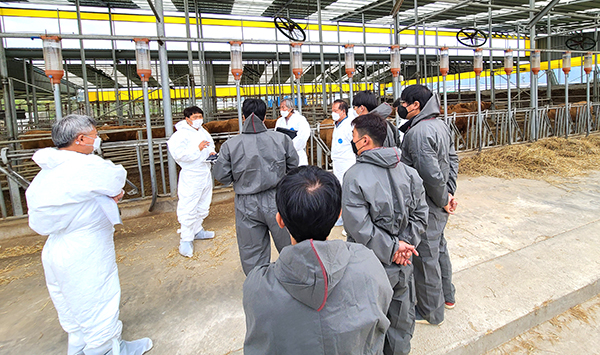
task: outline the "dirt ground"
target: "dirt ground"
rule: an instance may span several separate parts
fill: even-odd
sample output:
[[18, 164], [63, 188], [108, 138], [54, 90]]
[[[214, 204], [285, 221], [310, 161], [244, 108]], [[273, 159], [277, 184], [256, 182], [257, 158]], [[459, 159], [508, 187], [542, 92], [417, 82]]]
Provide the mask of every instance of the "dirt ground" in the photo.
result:
[[[235, 234], [233, 199], [212, 205], [205, 229], [217, 231], [215, 239], [207, 241], [195, 241], [194, 258], [182, 258], [178, 252], [178, 227], [175, 212], [127, 220], [116, 229], [115, 240], [122, 294], [120, 319], [124, 322], [123, 338], [127, 340], [150, 336], [156, 345], [150, 354], [241, 354], [245, 330], [245, 321], [242, 304], [242, 286], [245, 278], [240, 265]], [[459, 177], [459, 213], [451, 218], [446, 233], [455, 270], [460, 270], [536, 242], [570, 227], [570, 223], [585, 223], [583, 217], [596, 220], [600, 210], [597, 203], [600, 192], [600, 172], [595, 172], [589, 176], [552, 184], [545, 182], [521, 179], [511, 180], [483, 177], [475, 178]], [[66, 353], [67, 335], [60, 327], [56, 312], [47, 292], [40, 256], [45, 237], [31, 236], [0, 241], [0, 354], [55, 355]], [[599, 334], [596, 328], [577, 328], [581, 334]], [[330, 238], [341, 238], [341, 227], [335, 227]], [[273, 260], [278, 254], [273, 247]]]
[[[217, 230], [216, 238], [211, 241], [195, 242], [194, 258], [181, 258], [177, 250], [179, 236], [175, 233], [179, 226], [175, 213], [129, 220], [116, 228], [115, 239], [117, 258], [122, 291], [121, 304], [121, 319], [124, 324], [123, 338], [131, 339], [147, 336], [155, 339], [155, 354], [181, 354], [206, 353], [202, 350], [212, 348], [210, 335], [216, 333], [231, 333], [232, 343], [239, 343], [243, 338], [243, 313], [241, 309], [241, 289], [244, 278], [237, 256], [233, 205], [231, 201], [211, 206], [211, 215], [204, 226], [209, 230]], [[3, 242], [0, 251], [0, 299], [5, 300], [0, 307], [1, 322], [0, 327], [0, 354], [66, 354], [66, 334], [61, 330], [56, 313], [46, 289], [40, 255], [44, 237], [32, 237]], [[220, 316], [226, 308], [231, 308], [231, 316], [239, 318], [241, 329], [233, 332], [225, 328]], [[156, 341], [156, 334], [163, 332], [174, 334], [181, 341], [176, 343]], [[25, 244], [29, 246], [25, 251], [21, 246]]]
[[[245, 320], [242, 307], [242, 286], [245, 278], [240, 265], [235, 233], [233, 199], [211, 205], [210, 215], [205, 222], [205, 229], [217, 231], [215, 240], [194, 242], [195, 249], [193, 258], [182, 258], [178, 252], [179, 235], [175, 232], [179, 227], [175, 213], [131, 219], [116, 227], [115, 245], [122, 292], [121, 301], [121, 319], [124, 325], [123, 338], [127, 340], [150, 336], [155, 344], [151, 354], [227, 354], [240, 352], [245, 330]], [[46, 237], [33, 236], [2, 241], [0, 249], [0, 315], [0, 354], [13, 354], [50, 355], [66, 353], [67, 336], [60, 326], [56, 312], [47, 292], [41, 261], [41, 250]], [[341, 238], [341, 230], [339, 226], [332, 238]], [[277, 250], [273, 247], [273, 259], [277, 257]], [[225, 333], [229, 341], [222, 341]]]

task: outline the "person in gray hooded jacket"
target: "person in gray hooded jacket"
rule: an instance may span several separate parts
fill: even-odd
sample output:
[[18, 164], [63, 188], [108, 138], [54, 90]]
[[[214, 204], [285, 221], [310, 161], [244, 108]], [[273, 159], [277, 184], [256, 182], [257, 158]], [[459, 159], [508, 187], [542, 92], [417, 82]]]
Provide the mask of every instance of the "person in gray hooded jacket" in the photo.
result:
[[275, 201], [275, 187], [287, 172], [298, 166], [299, 159], [290, 137], [284, 134], [268, 130], [263, 122], [266, 112], [266, 104], [260, 99], [245, 99], [242, 108], [245, 119], [241, 134], [229, 139], [221, 146], [218, 158], [213, 168], [213, 176], [224, 185], [233, 184], [235, 197], [236, 232], [243, 272], [247, 275], [254, 267], [270, 263], [271, 247], [269, 233], [270, 232], [278, 252], [291, 243], [288, 231], [279, 227], [275, 219], [277, 211]]
[[394, 293], [390, 308], [387, 315], [391, 324], [386, 336], [384, 354], [408, 354], [411, 348], [410, 343], [415, 325], [414, 300], [414, 286], [412, 274], [411, 256], [419, 243], [420, 235], [425, 231], [428, 211], [422, 181], [415, 170], [400, 163], [400, 154], [397, 147], [381, 147], [387, 135], [387, 125], [384, 119], [374, 114], [368, 114], [355, 118], [352, 143], [358, 156], [357, 161], [346, 173], [344, 177], [342, 200], [343, 207], [342, 216], [349, 241], [363, 244], [373, 251], [385, 268]]
[[372, 251], [362, 245], [338, 240], [326, 240], [340, 214], [341, 206], [341, 189], [338, 179], [332, 174], [314, 166], [303, 166], [291, 171], [278, 185], [276, 195], [278, 212], [277, 219], [280, 226], [289, 228], [292, 246], [285, 247], [276, 262], [256, 268], [248, 275], [243, 287], [243, 304], [246, 317], [246, 334], [244, 349], [245, 355], [283, 354], [287, 355], [306, 354], [314, 355], [327, 354], [382, 354], [385, 334], [390, 324], [386, 316], [392, 295], [392, 289], [387, 279], [385, 271]]
[[400, 128], [405, 134], [402, 146], [402, 162], [416, 169], [423, 180], [429, 208], [428, 228], [418, 248], [419, 256], [414, 259], [415, 274], [415, 282], [417, 293], [417, 323], [441, 324], [444, 319], [444, 307], [453, 309], [455, 302], [455, 290], [452, 284], [452, 270], [446, 241], [443, 232], [449, 216], [458, 206], [454, 197], [458, 167], [458, 160], [449, 126], [437, 117], [440, 115], [440, 103], [438, 95], [432, 93], [427, 87], [420, 85], [412, 85], [402, 91], [400, 104], [397, 108], [400, 117], [409, 120]]
[[387, 134], [386, 138], [382, 144], [383, 147], [400, 147], [401, 142], [398, 130], [391, 122], [387, 121], [387, 118], [392, 112], [392, 108], [389, 104], [385, 102], [377, 106], [377, 99], [374, 93], [370, 91], [361, 91], [356, 94], [353, 99], [353, 109], [357, 116], [372, 113], [376, 114], [386, 120], [387, 126]]

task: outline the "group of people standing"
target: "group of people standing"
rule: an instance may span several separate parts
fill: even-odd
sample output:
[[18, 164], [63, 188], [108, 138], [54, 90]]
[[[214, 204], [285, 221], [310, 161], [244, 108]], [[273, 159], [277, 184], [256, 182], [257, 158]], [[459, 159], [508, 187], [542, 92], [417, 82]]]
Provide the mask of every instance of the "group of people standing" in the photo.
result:
[[[212, 169], [213, 177], [225, 185], [233, 184], [235, 195], [236, 233], [243, 272], [248, 276], [244, 286], [244, 304], [247, 320], [245, 352], [249, 354], [282, 353], [358, 353], [357, 349], [380, 349], [386, 354], [408, 354], [415, 323], [441, 325], [444, 320], [444, 311], [455, 306], [452, 272], [444, 231], [448, 217], [457, 207], [455, 194], [458, 163], [449, 127], [441, 120], [439, 98], [425, 86], [415, 85], [406, 88], [394, 105], [401, 126], [397, 128], [386, 120], [393, 109], [387, 104], [378, 105], [376, 95], [367, 91], [356, 93], [351, 108], [345, 100], [334, 100], [331, 109], [334, 122], [331, 152], [334, 179], [316, 167], [301, 167], [308, 163], [305, 147], [310, 134], [310, 126], [304, 117], [294, 109], [294, 101], [287, 99], [282, 102], [275, 132], [268, 130], [264, 124], [266, 104], [258, 99], [245, 99], [242, 108], [244, 122], [241, 134], [227, 140], [222, 146]], [[346, 243], [325, 240], [335, 225], [342, 225]], [[270, 265], [271, 236], [281, 257]], [[316, 320], [328, 319], [326, 329], [317, 330]], [[358, 318], [355, 323], [344, 317], [355, 311]], [[366, 304], [382, 306], [357, 311]], [[277, 132], [277, 128], [293, 131], [292, 135]], [[356, 283], [356, 279], [371, 278], [370, 282]], [[368, 258], [359, 245], [372, 252]], [[318, 351], [325, 345], [335, 350]], [[303, 319], [307, 324], [297, 324], [298, 319]]]
[[[179, 251], [182, 256], [193, 257], [193, 240], [214, 238], [216, 233], [203, 229], [204, 219], [208, 216], [214, 178], [225, 185], [234, 185], [236, 233], [243, 272], [247, 275], [243, 299], [247, 330], [243, 351], [247, 354], [408, 354], [416, 322], [440, 325], [444, 319], [444, 310], [455, 306], [451, 266], [443, 231], [449, 215], [457, 208], [455, 194], [458, 162], [448, 126], [439, 118], [439, 98], [423, 85], [407, 86], [393, 106], [404, 124], [398, 129], [386, 120], [393, 109], [387, 104], [378, 105], [375, 95], [366, 91], [355, 94], [351, 109], [345, 100], [334, 100], [331, 108], [334, 125], [332, 147], [333, 174], [308, 164], [305, 147], [311, 131], [306, 118], [296, 111], [293, 100], [282, 100], [277, 125], [284, 133], [265, 128], [266, 105], [261, 99], [246, 99], [242, 105], [243, 121], [242, 133], [225, 141], [217, 154], [211, 135], [202, 127], [203, 111], [195, 106], [187, 108], [167, 144], [170, 153], [182, 169], [179, 175], [177, 217], [181, 225]], [[130, 343], [120, 340], [119, 306], [120, 292], [113, 240], [114, 224], [120, 223], [116, 204], [121, 198], [126, 173], [123, 168], [91, 154], [99, 141], [93, 118], [71, 115], [53, 125], [52, 137], [57, 147], [38, 150], [33, 158], [43, 169], [26, 192], [32, 229], [49, 237], [42, 255], [48, 288], [64, 330], [69, 334], [68, 354], [143, 354], [153, 346], [147, 337]], [[51, 194], [41, 192], [82, 165], [89, 174], [84, 184], [74, 181], [66, 192], [56, 188]], [[327, 239], [334, 225], [342, 225], [347, 241]], [[72, 267], [83, 260], [97, 260], [93, 276], [84, 270], [90, 263]], [[271, 237], [280, 255], [276, 262], [270, 263]], [[93, 259], [98, 251], [92, 248], [102, 244], [101, 257]], [[69, 250], [82, 251], [74, 256]]]

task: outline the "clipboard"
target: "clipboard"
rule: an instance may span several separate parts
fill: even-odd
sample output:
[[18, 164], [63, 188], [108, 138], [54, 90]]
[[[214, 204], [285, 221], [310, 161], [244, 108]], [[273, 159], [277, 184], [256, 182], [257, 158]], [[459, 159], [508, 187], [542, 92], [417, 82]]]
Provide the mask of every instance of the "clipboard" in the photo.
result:
[[297, 136], [297, 132], [293, 130], [287, 129], [285, 128], [279, 127], [275, 129], [277, 130], [275, 131], [280, 132], [287, 135], [292, 139], [293, 139]]

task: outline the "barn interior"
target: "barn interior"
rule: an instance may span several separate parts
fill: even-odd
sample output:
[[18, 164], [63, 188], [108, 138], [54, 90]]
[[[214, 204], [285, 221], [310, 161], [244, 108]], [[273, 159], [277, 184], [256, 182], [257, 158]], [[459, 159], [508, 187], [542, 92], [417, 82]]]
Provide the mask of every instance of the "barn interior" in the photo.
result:
[[[3, 251], [25, 249], [0, 259], [6, 273], [14, 261], [23, 266], [39, 254], [41, 238], [26, 230], [27, 210], [24, 192], [40, 168], [30, 159], [36, 150], [52, 145], [49, 129], [54, 122], [71, 113], [91, 115], [99, 122], [103, 140], [101, 156], [123, 165], [128, 170], [124, 211], [150, 224], [161, 218], [160, 229], [173, 229], [167, 235], [145, 230], [151, 236], [147, 244], [166, 252], [156, 252], [162, 260], [147, 267], [163, 270], [160, 279], [166, 281], [168, 272], [185, 266], [185, 279], [206, 276], [214, 283], [235, 284], [235, 289], [224, 291], [233, 304], [219, 299], [220, 288], [201, 287], [213, 303], [223, 302], [227, 311], [199, 315], [212, 324], [202, 335], [202, 344], [177, 353], [238, 353], [243, 333], [243, 315], [238, 308], [243, 278], [238, 268], [233, 231], [224, 228], [226, 238], [202, 249], [192, 265], [184, 266], [170, 254], [176, 227], [173, 213], [177, 187], [178, 167], [167, 153], [166, 141], [187, 106], [197, 105], [204, 110], [205, 126], [218, 144], [239, 133], [240, 105], [246, 98], [262, 98], [268, 105], [267, 119], [274, 120], [279, 117], [278, 102], [291, 97], [312, 126], [307, 148], [309, 163], [331, 170], [331, 103], [339, 97], [351, 102], [353, 95], [362, 90], [372, 90], [381, 102], [393, 103], [407, 85], [422, 84], [441, 96], [443, 118], [452, 129], [456, 149], [464, 156], [508, 145], [529, 144], [548, 137], [582, 138], [600, 131], [600, 5], [592, 0], [412, 0], [97, 0], [31, 0], [0, 3], [0, 78], [2, 85], [0, 120], [0, 204]], [[515, 188], [535, 206], [535, 213], [516, 205], [499, 214], [508, 216], [527, 213], [509, 226], [519, 231], [507, 239], [489, 237], [468, 252], [485, 256], [461, 256], [458, 270], [464, 270], [465, 286], [487, 265], [504, 254], [509, 265], [514, 251], [531, 252], [540, 240], [575, 237], [557, 222], [552, 228], [536, 222], [526, 242], [519, 241], [536, 213], [543, 214], [549, 201], [543, 195], [560, 193], [552, 187], [519, 182], [514, 185], [493, 179], [485, 182], [504, 188]], [[504, 331], [487, 333], [491, 328], [472, 326], [457, 338], [472, 353], [481, 353], [585, 300], [597, 290], [598, 275], [591, 271], [585, 280], [556, 296], [550, 291], [518, 309], [517, 315], [489, 326]], [[487, 188], [481, 180], [465, 180], [461, 182], [476, 189], [469, 196], [472, 207], [456, 221], [448, 239], [455, 249], [472, 242], [461, 230], [480, 237], [481, 229], [467, 225], [469, 218], [479, 219], [477, 208], [486, 205], [475, 196]], [[126, 239], [133, 229], [126, 225], [118, 232], [120, 253], [135, 252], [124, 262], [131, 293], [141, 291], [134, 281], [136, 276], [152, 278], [151, 273], [130, 267], [142, 258], [137, 239]], [[0, 283], [0, 293], [9, 296], [31, 287], [45, 317], [52, 318], [51, 305], [45, 306], [43, 275]], [[36, 346], [19, 347], [16, 334], [0, 327], [11, 339], [0, 343], [0, 353], [16, 348], [32, 353], [59, 353], [63, 348], [44, 339]], [[439, 335], [425, 331], [417, 344], [436, 353], [458, 352], [461, 344], [427, 345]], [[218, 208], [230, 212], [231, 187], [216, 185]], [[215, 332], [226, 333], [230, 325], [236, 327], [230, 346], [215, 345], [209, 335]], [[586, 204], [588, 210], [573, 230], [599, 224], [592, 207]], [[586, 196], [568, 187], [563, 199], [573, 205]], [[582, 179], [583, 188], [596, 198], [600, 193], [594, 179]], [[556, 221], [576, 216], [579, 210], [568, 208], [551, 214]], [[215, 228], [232, 224], [234, 219], [211, 217]], [[36, 321], [7, 311], [2, 313], [23, 318], [22, 328]], [[484, 227], [501, 233], [492, 216]], [[230, 269], [221, 277], [213, 268], [224, 264]], [[55, 321], [54, 328], [51, 339], [60, 339], [60, 327]], [[485, 201], [491, 204], [507, 201], [497, 195]], [[489, 251], [494, 242], [502, 244], [502, 251]], [[545, 315], [532, 316], [543, 303]], [[174, 293], [180, 288], [170, 280], [168, 286]], [[26, 274], [38, 263], [19, 269]], [[152, 327], [149, 321], [144, 321], [141, 331]], [[147, 310], [135, 299], [136, 310]], [[150, 70], [150, 76], [141, 77], [142, 70]], [[232, 317], [233, 324], [218, 318]], [[132, 323], [140, 317], [130, 313]], [[387, 118], [397, 125], [394, 114]], [[513, 331], [502, 328], [513, 323]], [[532, 187], [540, 196], [527, 191]]]
[[[105, 156], [126, 164], [131, 178], [129, 199], [175, 196], [177, 167], [166, 153], [165, 141], [186, 106], [197, 105], [206, 113], [207, 128], [219, 142], [238, 131], [240, 116], [238, 105], [247, 97], [263, 98], [269, 105], [268, 119], [278, 118], [278, 103], [284, 98], [293, 98], [313, 128], [308, 151], [311, 163], [329, 169], [332, 122], [329, 118], [331, 103], [338, 98], [351, 99], [359, 90], [372, 90], [381, 102], [393, 103], [405, 86], [417, 83], [426, 85], [441, 96], [446, 119], [454, 130], [456, 147], [462, 151], [536, 140], [543, 137], [593, 132], [600, 128], [596, 116], [600, 94], [598, 67], [598, 7], [589, 1], [513, 1], [501, 4], [490, 1], [348, 1], [279, 0], [255, 2], [235, 1], [65, 1], [5, 2], [0, 9], [3, 20], [0, 74], [4, 79], [0, 134], [4, 158], [0, 183], [4, 194], [0, 207], [3, 218], [27, 214], [21, 194], [38, 169], [29, 159], [36, 148], [52, 145], [48, 131], [53, 121], [73, 112], [91, 115], [102, 124]], [[150, 58], [142, 70], [136, 60], [136, 45], [145, 37]], [[146, 127], [152, 127], [153, 149], [149, 149]], [[64, 74], [59, 79], [48, 77], [55, 69]], [[142, 80], [137, 71], [150, 70], [147, 80]], [[45, 58], [44, 48], [59, 48]]]

